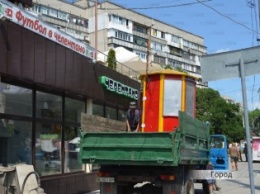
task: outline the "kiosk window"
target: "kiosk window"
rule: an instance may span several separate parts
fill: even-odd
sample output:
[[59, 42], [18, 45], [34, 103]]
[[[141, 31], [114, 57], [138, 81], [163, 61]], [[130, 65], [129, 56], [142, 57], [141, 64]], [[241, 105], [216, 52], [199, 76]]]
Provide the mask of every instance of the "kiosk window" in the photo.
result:
[[166, 116], [178, 116], [178, 111], [181, 110], [181, 80], [173, 79], [169, 80], [165, 80], [164, 83], [164, 96], [163, 111], [163, 115]]

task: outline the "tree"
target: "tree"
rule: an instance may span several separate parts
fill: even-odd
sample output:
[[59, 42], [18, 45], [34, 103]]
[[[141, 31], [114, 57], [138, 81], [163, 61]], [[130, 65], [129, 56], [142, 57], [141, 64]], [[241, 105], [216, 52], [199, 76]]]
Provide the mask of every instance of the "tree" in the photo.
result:
[[256, 109], [250, 112], [249, 113], [249, 124], [251, 129], [254, 134], [254, 135], [259, 136], [260, 132], [260, 110], [258, 109]]
[[211, 124], [210, 125], [211, 134], [226, 134], [228, 141], [234, 141], [238, 142], [241, 139], [245, 139], [245, 130], [242, 123], [242, 115], [240, 111], [240, 105], [226, 100], [222, 98], [218, 92], [212, 89], [206, 88], [197, 88], [196, 105], [196, 112], [198, 120], [207, 121]]
[[117, 65], [116, 62], [116, 54], [114, 49], [110, 49], [108, 53], [107, 59], [108, 67], [114, 70], [116, 70]]

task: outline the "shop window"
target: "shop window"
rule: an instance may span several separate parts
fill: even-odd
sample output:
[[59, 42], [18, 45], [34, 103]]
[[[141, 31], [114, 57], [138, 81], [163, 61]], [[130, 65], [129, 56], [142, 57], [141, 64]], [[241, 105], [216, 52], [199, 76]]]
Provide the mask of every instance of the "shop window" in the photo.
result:
[[104, 117], [104, 109], [102, 105], [97, 104], [93, 104], [93, 115], [97, 115], [103, 117]]
[[65, 98], [65, 121], [71, 122], [75, 122], [80, 123], [81, 121], [81, 112], [85, 112], [85, 102], [69, 98]]
[[42, 176], [48, 175], [57, 174], [61, 173], [61, 145], [62, 141], [61, 137], [62, 131], [61, 123], [62, 107], [62, 97], [60, 96], [42, 92], [36, 91], [36, 117], [44, 120], [44, 122], [36, 122], [35, 136], [36, 140], [35, 165], [36, 171]]
[[54, 123], [46, 121], [47, 122], [41, 123], [36, 123], [36, 129], [35, 133], [36, 133], [35, 155], [35, 168], [39, 175], [43, 176], [56, 174], [60, 174], [61, 172], [61, 164], [62, 166], [61, 157], [62, 159], [61, 154], [62, 154], [61, 149], [61, 125], [58, 123]]
[[61, 120], [62, 101], [62, 97], [60, 96], [55, 95], [47, 93], [39, 92], [37, 92], [36, 95], [36, 116], [39, 118], [49, 119], [56, 120]]
[[64, 129], [65, 135], [65, 139], [64, 146], [65, 152], [64, 169], [65, 173], [73, 172], [82, 171], [83, 167], [82, 163], [80, 159], [80, 152], [79, 143], [80, 139], [79, 134], [79, 129], [78, 127], [70, 126], [65, 126]]
[[115, 108], [107, 107], [106, 108], [106, 118], [113, 119], [113, 120], [117, 120], [117, 113], [115, 112], [117, 112]]
[[[31, 148], [32, 126], [32, 122], [21, 121], [17, 120], [9, 120], [9, 124], [5, 128], [1, 126], [0, 131], [0, 166], [10, 166], [14, 165], [18, 163], [23, 163], [30, 164], [32, 163], [31, 156]], [[2, 122], [5, 119], [1, 119]]]
[[[0, 113], [8, 114], [12, 114], [22, 116], [32, 116], [32, 90], [16, 86], [3, 83], [0, 83]], [[8, 123], [1, 122], [4, 126], [8, 124]]]
[[126, 119], [126, 114], [127, 110], [118, 110], [118, 120], [121, 121], [125, 121]]

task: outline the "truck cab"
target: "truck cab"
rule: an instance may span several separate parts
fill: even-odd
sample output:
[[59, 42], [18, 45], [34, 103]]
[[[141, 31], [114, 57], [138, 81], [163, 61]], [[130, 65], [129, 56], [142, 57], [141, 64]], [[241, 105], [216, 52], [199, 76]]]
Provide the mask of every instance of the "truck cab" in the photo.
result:
[[226, 137], [223, 135], [211, 135], [210, 138], [210, 160], [214, 166], [214, 169], [217, 170], [227, 170], [229, 169], [228, 152], [228, 147]]

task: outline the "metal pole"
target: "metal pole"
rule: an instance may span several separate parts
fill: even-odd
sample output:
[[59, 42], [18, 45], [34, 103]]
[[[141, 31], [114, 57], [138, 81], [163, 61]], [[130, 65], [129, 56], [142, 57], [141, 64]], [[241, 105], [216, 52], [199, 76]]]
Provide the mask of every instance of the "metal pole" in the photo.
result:
[[149, 26], [147, 32], [148, 30], [148, 34], [147, 49], [147, 54], [146, 69], [146, 75], [149, 70], [150, 56], [151, 42], [151, 26]]
[[97, 16], [98, 16], [97, 10], [99, 10], [97, 8], [98, 4], [98, 0], [96, 0], [95, 3], [95, 59], [97, 62], [98, 48], [98, 20]]
[[240, 73], [242, 89], [243, 100], [244, 114], [244, 118], [246, 130], [246, 138], [247, 144], [248, 160], [249, 176], [250, 182], [251, 194], [255, 194], [254, 181], [253, 171], [252, 158], [250, 138], [249, 122], [248, 115], [247, 98], [246, 92], [245, 77], [244, 62], [242, 57], [240, 60]]

